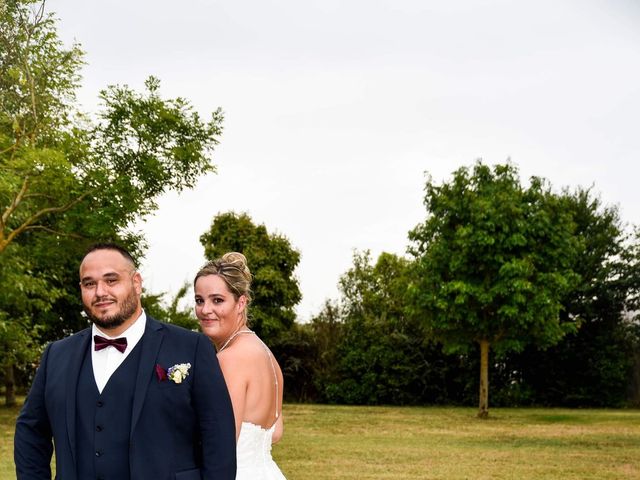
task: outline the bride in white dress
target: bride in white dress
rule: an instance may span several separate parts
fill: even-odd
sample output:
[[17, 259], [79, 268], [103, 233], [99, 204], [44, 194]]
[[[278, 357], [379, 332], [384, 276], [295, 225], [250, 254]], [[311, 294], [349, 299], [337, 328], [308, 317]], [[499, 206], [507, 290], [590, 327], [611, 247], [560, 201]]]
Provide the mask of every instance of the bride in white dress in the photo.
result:
[[215, 344], [218, 351], [218, 358], [231, 398], [236, 424], [237, 450], [237, 480], [285, 480], [284, 476], [272, 458], [271, 453], [272, 444], [280, 440], [283, 434], [282, 404], [283, 382], [281, 369], [269, 349], [247, 325], [247, 312], [251, 297], [251, 274], [247, 266], [245, 257], [239, 253], [232, 252], [224, 255], [221, 259], [209, 262], [199, 271], [194, 280], [195, 300], [195, 311], [202, 330]]

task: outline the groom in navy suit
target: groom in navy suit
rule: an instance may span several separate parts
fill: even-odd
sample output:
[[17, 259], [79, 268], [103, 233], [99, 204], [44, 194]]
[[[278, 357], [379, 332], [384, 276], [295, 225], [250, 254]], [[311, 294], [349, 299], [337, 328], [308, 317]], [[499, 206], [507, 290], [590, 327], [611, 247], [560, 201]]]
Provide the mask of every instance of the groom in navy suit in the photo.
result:
[[96, 244], [88, 251], [80, 267], [80, 285], [85, 311], [93, 323], [91, 327], [47, 346], [28, 396], [16, 424], [14, 455], [18, 480], [51, 478], [50, 462], [55, 444], [56, 478], [64, 480], [169, 480], [233, 480], [236, 473], [235, 424], [229, 395], [211, 343], [204, 335], [159, 322], [147, 316], [141, 307], [142, 280], [129, 253], [116, 244]]

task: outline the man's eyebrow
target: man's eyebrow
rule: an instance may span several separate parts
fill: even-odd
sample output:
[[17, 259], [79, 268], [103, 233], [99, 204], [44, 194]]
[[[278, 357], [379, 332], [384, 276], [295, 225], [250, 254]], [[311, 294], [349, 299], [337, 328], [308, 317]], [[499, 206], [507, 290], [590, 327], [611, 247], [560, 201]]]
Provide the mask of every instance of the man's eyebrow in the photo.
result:
[[[116, 278], [120, 277], [120, 274], [117, 272], [107, 272], [109, 273], [105, 273], [101, 278]], [[91, 276], [86, 276], [81, 278], [81, 281], [93, 280], [95, 278]]]

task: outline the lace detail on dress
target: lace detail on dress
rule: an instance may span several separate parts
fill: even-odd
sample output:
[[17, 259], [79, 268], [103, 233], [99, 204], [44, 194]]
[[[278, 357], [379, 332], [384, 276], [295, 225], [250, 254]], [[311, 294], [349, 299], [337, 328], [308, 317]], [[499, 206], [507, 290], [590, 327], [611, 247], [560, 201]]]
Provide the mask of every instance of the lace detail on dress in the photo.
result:
[[268, 429], [249, 422], [242, 422], [237, 445], [237, 473], [236, 480], [286, 480], [284, 476], [274, 461], [271, 454], [272, 442], [272, 438], [275, 428], [275, 424]]

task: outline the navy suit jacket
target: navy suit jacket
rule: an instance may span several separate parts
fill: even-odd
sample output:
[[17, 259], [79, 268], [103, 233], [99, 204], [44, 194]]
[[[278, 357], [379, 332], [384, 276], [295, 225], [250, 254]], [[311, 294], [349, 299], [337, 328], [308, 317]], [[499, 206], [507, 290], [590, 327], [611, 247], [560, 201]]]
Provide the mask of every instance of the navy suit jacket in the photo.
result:
[[[206, 336], [148, 318], [141, 342], [141, 354], [133, 400], [129, 452], [131, 479], [233, 480], [236, 474], [235, 425], [230, 398], [212, 344]], [[31, 389], [16, 423], [14, 455], [18, 480], [51, 479], [50, 463], [53, 450], [52, 439], [55, 445], [56, 477], [63, 480], [78, 480], [76, 469], [76, 446], [81, 439], [76, 438], [76, 389], [81, 365], [91, 342], [91, 328], [49, 345], [44, 352]], [[180, 385], [168, 379], [160, 381], [154, 368], [159, 365], [165, 369], [180, 363], [191, 363], [188, 377]]]

